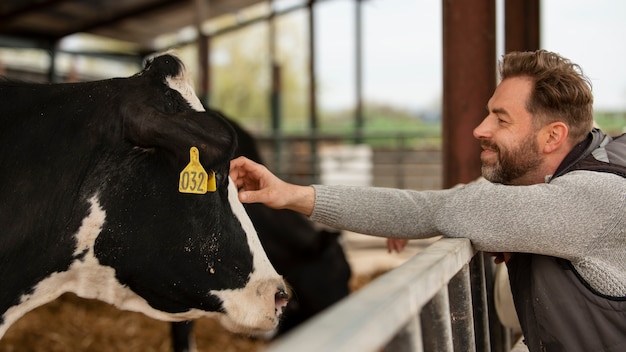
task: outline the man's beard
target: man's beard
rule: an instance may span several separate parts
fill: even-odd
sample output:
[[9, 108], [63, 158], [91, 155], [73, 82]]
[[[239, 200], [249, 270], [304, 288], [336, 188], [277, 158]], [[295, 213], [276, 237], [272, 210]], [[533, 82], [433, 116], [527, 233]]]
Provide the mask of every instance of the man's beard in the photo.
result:
[[529, 133], [529, 135], [517, 146], [511, 149], [501, 150], [495, 143], [485, 140], [481, 141], [481, 145], [493, 150], [497, 153], [497, 161], [493, 164], [482, 163], [481, 171], [484, 178], [494, 183], [509, 184], [523, 176], [532, 170], [536, 169], [542, 162], [540, 155], [537, 151], [538, 147], [533, 133]]

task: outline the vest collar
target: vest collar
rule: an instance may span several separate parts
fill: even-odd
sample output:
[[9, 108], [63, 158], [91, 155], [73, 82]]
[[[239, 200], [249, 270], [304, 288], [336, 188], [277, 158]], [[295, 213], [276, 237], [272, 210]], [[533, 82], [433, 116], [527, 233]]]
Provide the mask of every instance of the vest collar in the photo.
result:
[[546, 177], [546, 182], [547, 182], [570, 171], [573, 166], [581, 160], [591, 154], [594, 150], [600, 146], [607, 136], [599, 129], [593, 128], [585, 140], [576, 145], [564, 159], [559, 166], [554, 174], [554, 175]]

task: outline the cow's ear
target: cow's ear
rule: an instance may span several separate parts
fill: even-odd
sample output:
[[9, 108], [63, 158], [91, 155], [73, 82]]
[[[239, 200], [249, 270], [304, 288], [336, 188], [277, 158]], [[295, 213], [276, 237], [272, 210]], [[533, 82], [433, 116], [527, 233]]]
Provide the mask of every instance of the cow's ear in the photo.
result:
[[213, 169], [228, 163], [233, 156], [236, 146], [236, 134], [230, 124], [221, 116], [210, 111], [206, 112], [201, 112], [190, 110], [174, 114], [164, 114], [154, 109], [149, 109], [135, 105], [124, 108], [124, 138], [135, 146], [146, 148], [154, 148], [162, 150], [170, 154], [178, 165], [183, 165], [189, 162], [189, 149], [194, 146], [198, 148], [200, 162], [205, 168]]

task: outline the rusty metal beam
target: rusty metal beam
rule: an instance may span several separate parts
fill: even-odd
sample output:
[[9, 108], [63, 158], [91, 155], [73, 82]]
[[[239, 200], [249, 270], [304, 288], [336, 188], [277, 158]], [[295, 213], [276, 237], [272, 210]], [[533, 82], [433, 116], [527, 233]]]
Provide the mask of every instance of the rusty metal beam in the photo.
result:
[[363, 37], [362, 14], [362, 0], [355, 0], [355, 102], [355, 136], [356, 134], [355, 143], [358, 144], [363, 143], [364, 125], [365, 127], [363, 108]]
[[208, 4], [201, 0], [195, 0], [194, 4], [195, 8], [195, 25], [198, 36], [196, 40], [197, 44], [198, 71], [197, 74], [199, 77], [199, 85], [198, 90], [199, 94], [199, 98], [204, 106], [208, 107], [210, 103], [209, 98], [210, 97], [209, 93], [211, 88], [209, 79], [210, 75], [210, 67], [209, 62], [210, 58], [209, 51], [210, 50], [209, 45], [210, 38], [202, 33], [202, 24], [204, 19], [208, 14], [209, 9]]
[[315, 0], [309, 0], [307, 14], [308, 12], [309, 40], [308, 39], [309, 47], [309, 119], [310, 117], [309, 125], [311, 133], [316, 133], [318, 128], [317, 103], [316, 61], [315, 58], [316, 54], [315, 37], [316, 30], [315, 29], [315, 13], [314, 8]]
[[443, 186], [447, 188], [457, 184], [470, 182], [480, 176], [480, 148], [472, 133], [473, 129], [480, 123], [486, 114], [485, 106], [496, 85], [495, 0], [443, 0], [443, 143]]
[[505, 3], [505, 52], [518, 51], [531, 51], [540, 49], [540, 0], [507, 0]]
[[315, 138], [318, 134], [319, 123], [318, 120], [317, 93], [316, 53], [315, 32], [315, 13], [314, 6], [317, 0], [309, 0], [307, 4], [308, 8], [309, 42], [309, 135], [313, 136], [310, 143], [311, 164], [310, 165], [312, 172], [311, 183], [315, 183], [319, 182], [317, 178], [319, 174], [317, 161], [318, 157], [318, 140]]
[[8, 2], [4, 4], [4, 8], [3, 13], [0, 14], [0, 23], [4, 23], [11, 20], [16, 17], [33, 12], [48, 10], [59, 4], [66, 2], [68, 0], [46, 0], [27, 4], [22, 3], [24, 2]]

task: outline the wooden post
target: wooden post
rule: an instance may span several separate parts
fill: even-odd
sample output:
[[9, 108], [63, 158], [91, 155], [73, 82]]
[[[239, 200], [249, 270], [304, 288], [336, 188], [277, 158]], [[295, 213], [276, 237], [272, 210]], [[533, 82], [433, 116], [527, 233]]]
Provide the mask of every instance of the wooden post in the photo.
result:
[[540, 49], [540, 0], [507, 0], [505, 3], [505, 52], [518, 51], [532, 51]]

